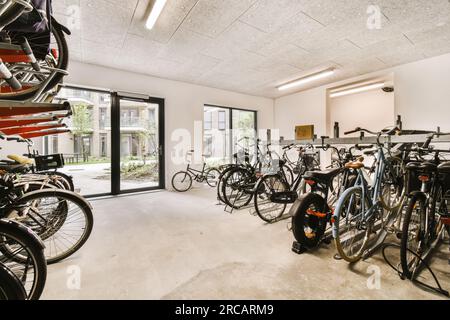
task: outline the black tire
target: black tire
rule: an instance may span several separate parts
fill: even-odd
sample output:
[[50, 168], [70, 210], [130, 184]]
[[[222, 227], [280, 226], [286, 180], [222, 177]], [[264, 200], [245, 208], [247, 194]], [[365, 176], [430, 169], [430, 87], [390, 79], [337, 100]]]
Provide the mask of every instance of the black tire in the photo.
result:
[[230, 166], [224, 169], [220, 174], [217, 186], [217, 199], [221, 202], [225, 204], [225, 200], [223, 196], [222, 189], [224, 179], [228, 173], [228, 172], [237, 167], [234, 165], [230, 165]]
[[[21, 206], [28, 208], [26, 218], [21, 218], [20, 222], [34, 231], [40, 236], [46, 247], [44, 253], [48, 264], [52, 264], [65, 259], [79, 250], [86, 243], [92, 231], [94, 222], [91, 205], [79, 195], [69, 191], [49, 189], [28, 193], [14, 202], [14, 207]], [[14, 209], [6, 214], [6, 217], [14, 217], [16, 213]], [[48, 201], [53, 199], [54, 202]]]
[[422, 193], [415, 193], [412, 197], [409, 203], [404, 216], [400, 248], [400, 257], [402, 270], [403, 274], [406, 278], [411, 279], [412, 275], [411, 265], [417, 262], [416, 258], [410, 251], [420, 254], [418, 251], [423, 250], [424, 229], [423, 231], [426, 219], [426, 210], [427, 204], [426, 196]]
[[[59, 57], [57, 65], [53, 67], [58, 69], [67, 70], [69, 62], [69, 52], [68, 45], [64, 33], [62, 29], [52, 24], [51, 31], [57, 43], [59, 52]], [[4, 93], [0, 93], [0, 99], [19, 100], [25, 100], [31, 98], [41, 87], [41, 85], [37, 85], [23, 91], [18, 92]], [[48, 84], [45, 88], [43, 92], [46, 92], [54, 88], [61, 83], [65, 75], [60, 73], [57, 73]], [[30, 37], [26, 36], [31, 46], [33, 46], [33, 36], [31, 33]], [[14, 44], [14, 33], [11, 37]], [[23, 33], [18, 33], [19, 36], [23, 36]]]
[[43, 292], [45, 286], [47, 275], [47, 265], [44, 253], [44, 247], [36, 234], [14, 222], [5, 220], [0, 220], [0, 261], [10, 269], [21, 280], [24, 285], [28, 299], [33, 300], [38, 300]]
[[[186, 192], [191, 189], [193, 181], [191, 176], [188, 172], [184, 171], [180, 171], [175, 174], [172, 178], [171, 184], [172, 184], [173, 189], [177, 191], [178, 192]], [[187, 183], [183, 186], [179, 182], [183, 183]], [[179, 181], [177, 180], [180, 179]]]
[[216, 168], [211, 168], [205, 173], [206, 175], [206, 181], [209, 186], [213, 188], [216, 188], [218, 183], [218, 180], [220, 176], [220, 171]]
[[256, 185], [255, 189], [254, 200], [254, 204], [255, 210], [258, 216], [264, 221], [268, 223], [272, 223], [276, 221], [282, 217], [286, 209], [287, 204], [274, 203], [270, 200], [272, 195], [277, 192], [284, 192], [289, 191], [289, 184], [281, 178], [279, 174], [275, 174], [273, 175], [266, 175], [260, 179]]
[[328, 207], [325, 200], [319, 195], [315, 193], [309, 193], [304, 195], [299, 199], [300, 203], [297, 208], [292, 217], [292, 231], [297, 242], [307, 248], [313, 248], [317, 246], [325, 233], [327, 222], [327, 218], [321, 218], [309, 214], [308, 211], [311, 210], [322, 213], [324, 209]]
[[290, 188], [292, 185], [294, 181], [294, 175], [293, 171], [288, 165], [284, 164], [281, 168], [283, 171], [287, 180], [288, 181], [286, 181]]
[[20, 281], [15, 274], [4, 265], [0, 263], [0, 301], [21, 301], [27, 299], [27, 295], [25, 289]]
[[238, 210], [248, 205], [252, 201], [253, 197], [253, 188], [249, 189], [252, 182], [253, 178], [251, 173], [246, 169], [238, 167], [231, 170], [228, 173], [224, 178], [222, 189], [222, 194], [226, 205], [234, 209]]

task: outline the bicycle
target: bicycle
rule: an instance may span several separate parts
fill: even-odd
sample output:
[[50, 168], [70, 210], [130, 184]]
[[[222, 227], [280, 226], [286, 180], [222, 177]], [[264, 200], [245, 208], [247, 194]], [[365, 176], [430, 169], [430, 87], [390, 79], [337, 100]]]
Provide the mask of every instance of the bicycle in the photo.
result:
[[[259, 179], [255, 187], [254, 204], [255, 211], [262, 220], [268, 223], [272, 223], [279, 220], [283, 216], [288, 204], [294, 203], [298, 198], [299, 194], [305, 192], [305, 185], [303, 179], [303, 175], [306, 171], [318, 169], [318, 165], [315, 154], [310, 154], [306, 152], [314, 147], [308, 145], [306, 148], [301, 147], [297, 147], [298, 153], [298, 160], [295, 162], [290, 162], [295, 165], [292, 171], [297, 174], [291, 182], [285, 170], [280, 170], [275, 173], [266, 174]], [[292, 144], [287, 146], [283, 147], [283, 154], [282, 159], [287, 159], [287, 152], [296, 146]], [[286, 164], [285, 160], [281, 160], [278, 165], [283, 169]]]
[[57, 86], [67, 74], [69, 54], [65, 35], [70, 35], [70, 31], [55, 20], [51, 13], [51, 0], [40, 1], [14, 0], [7, 0], [2, 6], [0, 12], [0, 42], [4, 50], [13, 53], [0, 56], [0, 67], [5, 71], [0, 80], [0, 85], [2, 89], [0, 93], [0, 99], [21, 100], [30, 99], [34, 101], [51, 100], [54, 95], [43, 95]]
[[0, 217], [20, 223], [34, 231], [38, 235], [45, 245], [45, 249], [44, 253], [48, 264], [52, 264], [60, 261], [70, 256], [80, 249], [88, 239], [93, 228], [93, 217], [91, 205], [83, 198], [74, 192], [57, 189], [45, 189], [28, 192], [25, 192], [14, 185], [14, 176], [10, 175], [4, 175], [0, 180], [2, 187], [0, 209]]
[[344, 134], [364, 132], [377, 136], [377, 146], [376, 167], [372, 183], [364, 170], [364, 163], [360, 161], [346, 163], [345, 168], [356, 170], [357, 176], [354, 186], [348, 189], [340, 196], [332, 218], [332, 233], [337, 250], [341, 258], [351, 263], [360, 260], [367, 246], [370, 236], [375, 232], [387, 228], [387, 222], [393, 221], [392, 215], [396, 212], [404, 197], [403, 184], [399, 182], [404, 176], [404, 168], [401, 159], [386, 156], [383, 145], [380, 141], [381, 135], [392, 135], [400, 130], [396, 128], [375, 132], [361, 128], [357, 128]]
[[174, 174], [172, 178], [172, 188], [178, 192], [186, 192], [192, 188], [193, 181], [200, 183], [206, 182], [209, 186], [213, 188], [217, 186], [219, 175], [220, 177], [220, 171], [216, 168], [207, 168], [205, 161], [203, 164], [202, 170], [197, 170], [192, 168], [190, 162], [188, 158], [192, 157], [195, 151], [191, 150], [186, 153], [186, 162], [188, 162], [187, 168], [185, 171], [181, 171]]
[[[448, 224], [443, 223], [443, 219], [448, 219], [450, 217], [448, 204], [450, 204], [450, 162], [442, 162], [439, 156], [443, 153], [450, 153], [450, 150], [437, 150], [426, 148], [417, 148], [414, 150], [420, 154], [421, 162], [411, 162], [406, 167], [408, 174], [408, 196], [410, 199], [406, 210], [403, 224], [400, 248], [400, 257], [403, 276], [409, 279], [415, 278], [420, 269], [421, 261], [426, 258], [429, 253], [446, 228], [450, 232]], [[429, 160], [423, 158], [422, 154], [434, 154], [433, 158]], [[420, 182], [420, 184], [415, 183], [415, 181]]]

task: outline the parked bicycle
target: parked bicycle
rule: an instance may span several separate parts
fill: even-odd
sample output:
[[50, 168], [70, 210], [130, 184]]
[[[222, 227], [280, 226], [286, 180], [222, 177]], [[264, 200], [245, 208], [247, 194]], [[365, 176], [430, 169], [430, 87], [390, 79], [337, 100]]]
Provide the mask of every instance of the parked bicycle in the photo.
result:
[[202, 170], [198, 170], [191, 167], [191, 158], [193, 157], [195, 150], [191, 150], [187, 152], [186, 157], [187, 167], [185, 171], [181, 171], [176, 173], [172, 178], [172, 185], [173, 189], [179, 192], [186, 192], [192, 188], [193, 181], [200, 183], [207, 183], [211, 187], [217, 187], [218, 179], [220, 175], [220, 171], [216, 168], [207, 168], [206, 162], [203, 163]]
[[[446, 161], [442, 162], [441, 154], [450, 154], [450, 150], [440, 150], [428, 148], [416, 148], [412, 150], [418, 155], [421, 160], [420, 162], [411, 162], [405, 167], [408, 173], [407, 177], [407, 194], [410, 199], [405, 212], [402, 231], [400, 257], [402, 270], [402, 274], [409, 279], [415, 278], [420, 269], [422, 260], [429, 254], [446, 228], [450, 232], [448, 224], [443, 223], [443, 220], [448, 220], [450, 216], [449, 212], [450, 196], [450, 162]], [[431, 158], [426, 156], [431, 155]]]
[[390, 215], [398, 211], [394, 210], [401, 204], [404, 195], [403, 188], [404, 167], [401, 159], [389, 156], [389, 145], [385, 153], [385, 147], [380, 141], [381, 135], [391, 135], [399, 131], [398, 127], [377, 133], [363, 128], [358, 128], [345, 134], [364, 132], [377, 136], [376, 169], [371, 183], [370, 179], [364, 170], [364, 163], [360, 161], [346, 163], [346, 168], [356, 170], [357, 174], [355, 186], [348, 189], [341, 195], [332, 218], [333, 228], [333, 235], [338, 252], [341, 258], [349, 262], [356, 262], [361, 258], [373, 233], [385, 228], [388, 221], [392, 221]]

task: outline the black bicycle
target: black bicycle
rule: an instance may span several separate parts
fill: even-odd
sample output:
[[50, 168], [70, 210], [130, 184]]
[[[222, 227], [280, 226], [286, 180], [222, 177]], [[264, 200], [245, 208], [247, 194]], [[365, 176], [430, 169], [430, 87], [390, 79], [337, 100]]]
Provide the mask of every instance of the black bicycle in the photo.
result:
[[194, 154], [194, 150], [190, 150], [186, 155], [187, 163], [188, 161], [187, 170], [178, 172], [172, 177], [172, 185], [173, 189], [179, 192], [186, 192], [192, 188], [193, 181], [200, 183], [207, 183], [211, 187], [216, 188], [220, 174], [219, 169], [215, 168], [207, 168], [205, 161], [203, 164], [202, 170], [193, 169], [190, 164], [188, 160]]
[[[420, 270], [421, 262], [430, 252], [434, 246], [435, 241], [439, 239], [442, 233], [448, 226], [443, 223], [443, 219], [448, 220], [449, 216], [450, 191], [450, 162], [442, 162], [441, 153], [450, 153], [450, 150], [439, 150], [424, 148], [415, 148], [422, 162], [411, 162], [406, 166], [407, 172], [406, 187], [407, 185], [407, 195], [411, 198], [405, 212], [402, 232], [400, 257], [403, 275], [409, 279], [413, 279]], [[422, 156], [428, 154], [433, 155], [432, 159], [427, 159]]]
[[[254, 202], [255, 211], [260, 218], [264, 221], [270, 223], [277, 221], [283, 216], [288, 204], [293, 204], [298, 197], [298, 194], [305, 192], [305, 187], [302, 177], [305, 172], [311, 170], [317, 170], [319, 167], [315, 153], [308, 150], [314, 148], [309, 145], [305, 147], [297, 147], [293, 144], [287, 146], [283, 147], [284, 153], [279, 163], [280, 170], [276, 172], [267, 174], [261, 177], [258, 181], [255, 187]], [[287, 164], [287, 152], [293, 148], [297, 148], [298, 154], [298, 160], [294, 162], [290, 162], [293, 167], [292, 171], [286, 170]], [[291, 177], [292, 172], [297, 175]]]

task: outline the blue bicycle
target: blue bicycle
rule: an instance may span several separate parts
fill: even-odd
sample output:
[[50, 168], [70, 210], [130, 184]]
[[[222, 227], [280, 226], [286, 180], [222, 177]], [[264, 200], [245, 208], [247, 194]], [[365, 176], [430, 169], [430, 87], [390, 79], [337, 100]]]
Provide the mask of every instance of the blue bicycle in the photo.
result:
[[383, 135], [394, 135], [399, 128], [387, 129], [377, 133], [363, 128], [358, 128], [345, 134], [364, 132], [377, 136], [377, 145], [376, 160], [372, 177], [366, 172], [362, 157], [357, 161], [347, 163], [345, 168], [357, 170], [357, 178], [354, 186], [346, 190], [339, 199], [332, 219], [333, 227], [333, 235], [338, 252], [341, 258], [351, 263], [355, 262], [361, 259], [372, 235], [385, 228], [388, 222], [392, 222], [392, 216], [400, 211], [396, 210], [401, 204], [404, 194], [403, 188], [404, 168], [403, 161], [391, 154], [390, 144], [381, 143], [379, 138]]

